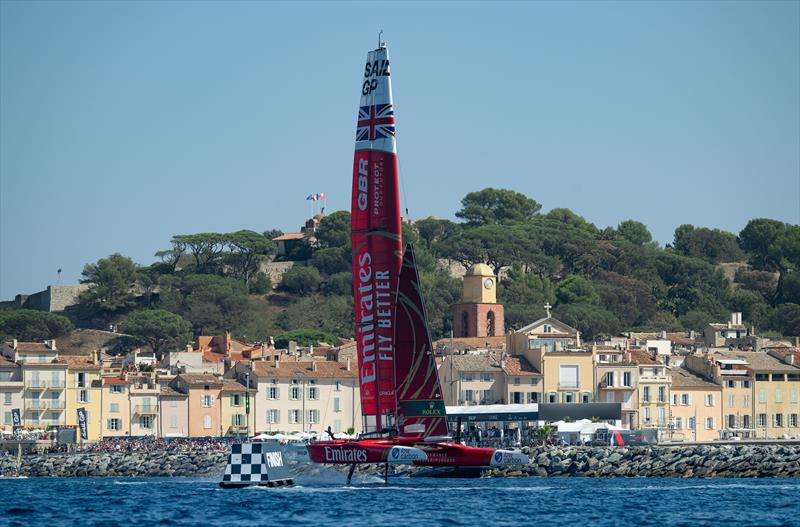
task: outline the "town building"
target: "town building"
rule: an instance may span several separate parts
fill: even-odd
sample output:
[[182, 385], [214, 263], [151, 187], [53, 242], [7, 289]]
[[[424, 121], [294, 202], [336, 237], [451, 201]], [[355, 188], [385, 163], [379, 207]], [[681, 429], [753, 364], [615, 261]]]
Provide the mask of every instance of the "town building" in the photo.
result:
[[[505, 379], [506, 374], [501, 366], [499, 355], [487, 353], [479, 353], [457, 354], [444, 356], [438, 370], [445, 404], [451, 406], [501, 404], [509, 403]], [[541, 387], [534, 391], [540, 391]]]
[[733, 312], [728, 323], [711, 323], [703, 330], [703, 337], [705, 346], [709, 348], [734, 347], [738, 347], [751, 344], [750, 339], [746, 338], [750, 336], [750, 329], [742, 322], [742, 312]]
[[506, 390], [504, 399], [510, 404], [537, 404], [543, 401], [543, 375], [530, 362], [525, 356], [504, 356], [501, 360], [501, 368], [504, 374]]
[[130, 435], [130, 422], [129, 383], [125, 378], [117, 376], [107, 376], [102, 378], [102, 392], [101, 396], [102, 404], [102, 437], [122, 437]]
[[[103, 431], [102, 414], [102, 391], [101, 368], [99, 362], [98, 352], [94, 352], [91, 356], [83, 355], [71, 355], [63, 354], [59, 355], [58, 360], [66, 364], [66, 425], [78, 429], [78, 409], [83, 408], [86, 416], [87, 441], [99, 440], [102, 436]], [[81, 441], [79, 429], [77, 438]]]
[[130, 411], [130, 436], [159, 436], [159, 398], [161, 389], [155, 378], [155, 375], [139, 372], [128, 376], [129, 383], [128, 387]]
[[24, 385], [21, 366], [0, 355], [0, 431], [7, 432], [13, 432], [13, 420], [12, 411], [16, 409], [22, 412], [23, 402]]
[[246, 385], [248, 376], [250, 385], [256, 387], [253, 430], [257, 432], [299, 432], [324, 431], [330, 426], [335, 433], [351, 431], [360, 432], [362, 427], [360, 398], [356, 364], [350, 361], [345, 362], [322, 360], [277, 360], [240, 361], [224, 375], [228, 379], [234, 379]]
[[701, 441], [711, 441], [721, 438], [722, 420], [722, 409], [723, 399], [721, 386], [702, 377], [684, 368], [674, 368], [669, 371], [671, 379], [671, 405], [670, 409], [672, 428], [671, 438], [680, 440]]
[[221, 419], [221, 390], [223, 386], [222, 378], [208, 374], [179, 374], [174, 378], [169, 387], [187, 396], [188, 404], [188, 411], [189, 437], [211, 437], [224, 435]]
[[[225, 380], [220, 392], [221, 404], [221, 427], [225, 435], [248, 435], [255, 423], [254, 398], [257, 392], [255, 388], [251, 387], [249, 391], [249, 397], [247, 388], [242, 384], [233, 380]], [[249, 413], [247, 410], [249, 406]]]
[[601, 345], [595, 345], [595, 378], [597, 385], [597, 395], [596, 399], [598, 402], [617, 403], [621, 404], [622, 420], [622, 426], [629, 429], [636, 429], [639, 423], [638, 380], [639, 366], [631, 360], [631, 355], [628, 351], [617, 346]]
[[633, 348], [630, 352], [632, 361], [638, 365], [638, 379], [639, 429], [657, 429], [659, 440], [665, 440], [669, 438], [671, 426], [670, 407], [670, 392], [671, 378], [667, 366], [653, 358], [647, 351]]
[[161, 436], [166, 438], [175, 437], [185, 437], [189, 436], [189, 417], [188, 394], [180, 392], [168, 386], [161, 386], [159, 406], [161, 424]]
[[14, 340], [5, 346], [4, 355], [21, 366], [24, 386], [22, 416], [22, 426], [40, 428], [66, 425], [66, 383], [67, 364], [58, 360], [58, 352], [54, 339], [42, 343], [34, 342], [19, 342]]
[[497, 285], [495, 276], [490, 267], [485, 264], [480, 263], [472, 266], [467, 272], [464, 278], [462, 302], [452, 306], [453, 317], [452, 321], [453, 337], [491, 337], [503, 335], [505, 330], [504, 325], [504, 309], [502, 304], [498, 304], [496, 298]]

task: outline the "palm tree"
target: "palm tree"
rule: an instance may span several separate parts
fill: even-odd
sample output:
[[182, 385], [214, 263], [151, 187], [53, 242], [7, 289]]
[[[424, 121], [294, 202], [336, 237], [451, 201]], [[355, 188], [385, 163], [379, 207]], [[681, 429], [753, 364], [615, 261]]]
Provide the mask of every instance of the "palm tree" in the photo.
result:
[[537, 429], [535, 432], [535, 437], [538, 443], [542, 445], [546, 444], [547, 440], [556, 433], [556, 428], [548, 424], [545, 424]]

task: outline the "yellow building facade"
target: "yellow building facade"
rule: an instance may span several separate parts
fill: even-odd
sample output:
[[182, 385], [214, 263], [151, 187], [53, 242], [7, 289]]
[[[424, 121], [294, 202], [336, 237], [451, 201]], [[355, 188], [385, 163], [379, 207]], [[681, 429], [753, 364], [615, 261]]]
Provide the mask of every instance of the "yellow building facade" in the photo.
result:
[[130, 435], [130, 418], [129, 385], [125, 379], [117, 377], [107, 377], [103, 379], [102, 398], [102, 437], [118, 437]]
[[721, 438], [720, 432], [723, 427], [722, 410], [723, 404], [722, 387], [699, 376], [683, 368], [670, 369], [671, 383], [670, 413], [672, 426], [671, 439], [694, 441], [711, 441]]
[[79, 355], [59, 355], [59, 360], [67, 364], [66, 381], [66, 425], [78, 428], [77, 439], [81, 441], [80, 431], [78, 427], [78, 409], [82, 408], [86, 411], [87, 429], [87, 441], [96, 441], [102, 437], [102, 391], [101, 368], [93, 356]]

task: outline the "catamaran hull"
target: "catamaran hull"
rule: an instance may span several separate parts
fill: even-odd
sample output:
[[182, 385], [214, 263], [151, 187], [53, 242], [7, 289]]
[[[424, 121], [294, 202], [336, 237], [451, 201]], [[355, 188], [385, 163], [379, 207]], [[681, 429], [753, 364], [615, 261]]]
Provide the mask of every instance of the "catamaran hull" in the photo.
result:
[[518, 452], [488, 448], [476, 448], [458, 444], [441, 442], [431, 443], [404, 442], [400, 440], [383, 440], [337, 441], [311, 443], [307, 447], [311, 460], [318, 463], [349, 464], [374, 463], [411, 464], [418, 466], [443, 467], [478, 467], [501, 466], [527, 464], [529, 460], [528, 456]]

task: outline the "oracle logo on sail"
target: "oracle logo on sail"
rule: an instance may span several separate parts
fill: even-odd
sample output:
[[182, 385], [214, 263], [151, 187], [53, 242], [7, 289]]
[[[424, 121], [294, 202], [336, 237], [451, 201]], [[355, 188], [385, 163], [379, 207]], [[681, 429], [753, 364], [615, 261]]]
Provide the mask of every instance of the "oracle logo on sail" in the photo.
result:
[[367, 451], [362, 449], [353, 449], [333, 448], [325, 446], [324, 448], [325, 454], [325, 460], [331, 462], [367, 462]]

